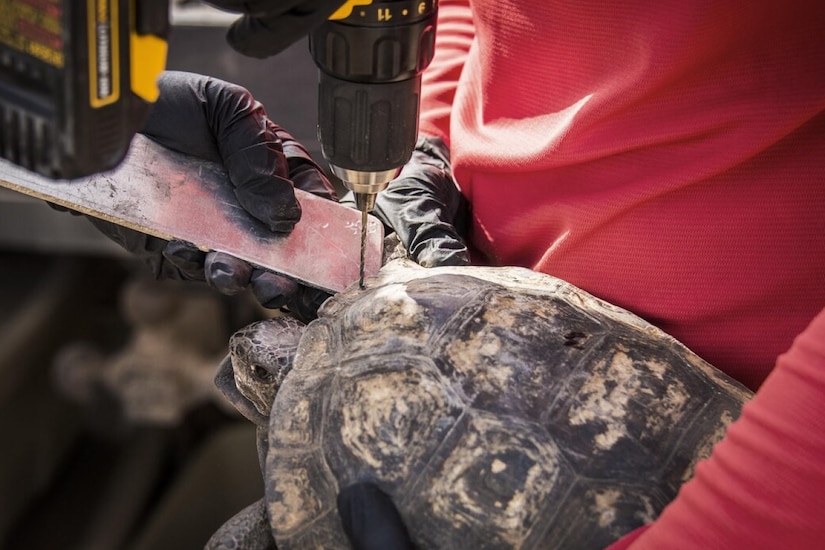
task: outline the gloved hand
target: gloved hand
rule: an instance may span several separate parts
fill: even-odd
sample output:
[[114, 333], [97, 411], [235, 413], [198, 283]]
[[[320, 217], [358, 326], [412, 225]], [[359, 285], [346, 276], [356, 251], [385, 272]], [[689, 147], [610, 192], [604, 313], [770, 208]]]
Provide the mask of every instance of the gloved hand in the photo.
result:
[[374, 213], [384, 224], [397, 233], [399, 239], [414, 260], [424, 267], [448, 265], [465, 265], [469, 263], [468, 251], [462, 237], [467, 206], [452, 176], [447, 146], [439, 138], [419, 138], [410, 160], [404, 167], [399, 175], [377, 198]]
[[338, 512], [345, 532], [354, 550], [412, 550], [414, 547], [399, 513], [389, 496], [384, 493], [373, 483], [358, 483], [345, 488], [339, 493], [337, 501]]
[[341, 0], [206, 0], [211, 5], [229, 11], [245, 14], [231, 26], [227, 34], [227, 40], [232, 48], [247, 56], [265, 58], [276, 54], [306, 35], [313, 29], [330, 17], [345, 1]]
[[[226, 166], [236, 198], [244, 209], [274, 232], [289, 233], [300, 218], [300, 206], [295, 198], [293, 186], [303, 190], [332, 200], [336, 199], [334, 189], [305, 149], [286, 132], [268, 119], [263, 107], [242, 87], [206, 76], [172, 71], [163, 74], [159, 80], [160, 97], [141, 133], [169, 148]], [[222, 293], [232, 295], [250, 287], [259, 302], [269, 308], [288, 307], [303, 318], [312, 317], [317, 307], [328, 295], [306, 288], [291, 279], [260, 269], [227, 254], [215, 252], [205, 253], [186, 243], [175, 241], [170, 242], [94, 218], [91, 222], [105, 234], [148, 264], [157, 278], [205, 281]]]

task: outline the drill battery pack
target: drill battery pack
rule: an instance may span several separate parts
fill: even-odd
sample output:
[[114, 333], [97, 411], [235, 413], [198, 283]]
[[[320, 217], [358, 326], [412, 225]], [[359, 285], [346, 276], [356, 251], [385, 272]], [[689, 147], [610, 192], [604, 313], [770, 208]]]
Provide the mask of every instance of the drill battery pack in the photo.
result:
[[169, 0], [0, 0], [0, 156], [18, 165], [51, 178], [77, 178], [113, 168], [124, 158], [134, 135], [144, 123], [152, 104], [158, 97], [157, 78], [165, 66], [169, 23]]

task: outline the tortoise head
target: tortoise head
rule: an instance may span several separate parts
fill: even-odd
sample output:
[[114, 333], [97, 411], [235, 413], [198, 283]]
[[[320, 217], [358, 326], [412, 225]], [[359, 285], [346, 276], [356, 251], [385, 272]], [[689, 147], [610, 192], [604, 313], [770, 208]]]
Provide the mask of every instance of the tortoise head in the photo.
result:
[[272, 403], [282, 382], [292, 368], [294, 357], [305, 325], [292, 317], [282, 316], [253, 323], [239, 330], [230, 338], [228, 355], [222, 363], [215, 378], [216, 385], [241, 414], [259, 426], [267, 426]]

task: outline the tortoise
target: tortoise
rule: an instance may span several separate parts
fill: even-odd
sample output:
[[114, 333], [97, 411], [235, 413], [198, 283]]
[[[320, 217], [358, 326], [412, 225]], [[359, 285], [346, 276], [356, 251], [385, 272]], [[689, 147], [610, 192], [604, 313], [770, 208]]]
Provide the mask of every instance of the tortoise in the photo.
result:
[[238, 530], [270, 530], [278, 549], [349, 548], [336, 509], [336, 494], [343, 488], [362, 481], [375, 482], [396, 504], [417, 548], [486, 549], [601, 548], [656, 517], [740, 413], [751, 392], [698, 357], [678, 341], [638, 317], [554, 277], [522, 268], [460, 267], [422, 268], [407, 260], [393, 260], [366, 282], [365, 290], [354, 286], [324, 302], [317, 319], [305, 327], [290, 316], [260, 321], [237, 332], [230, 341], [230, 354], [215, 380], [238, 409], [259, 426], [259, 452], [264, 473], [265, 501], [247, 509], [223, 528], [224, 547], [252, 547]]

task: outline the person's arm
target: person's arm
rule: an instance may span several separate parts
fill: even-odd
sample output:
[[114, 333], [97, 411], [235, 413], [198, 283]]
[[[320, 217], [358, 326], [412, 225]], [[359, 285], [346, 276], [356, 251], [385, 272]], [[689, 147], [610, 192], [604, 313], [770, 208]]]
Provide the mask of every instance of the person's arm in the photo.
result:
[[449, 133], [451, 110], [460, 76], [474, 37], [474, 29], [469, 0], [441, 0], [439, 4], [434, 58], [422, 76], [422, 92], [419, 123], [419, 133], [425, 136], [441, 138], [449, 147]]
[[779, 357], [774, 370], [758, 391], [753, 400], [744, 407], [741, 418], [731, 425], [726, 436], [714, 449], [712, 456], [698, 465], [694, 478], [683, 486], [677, 497], [654, 523], [643, 531], [633, 533], [611, 546], [610, 550], [628, 549], [632, 550], [694, 548], [716, 549], [729, 548], [767, 549], [792, 548], [796, 550], [822, 548], [825, 537], [825, 309], [796, 340], [788, 352]]

